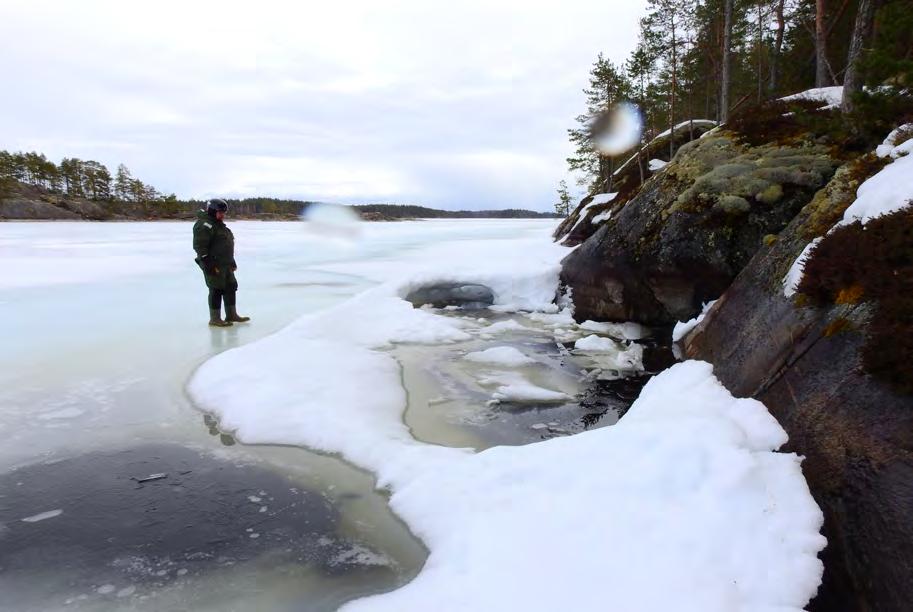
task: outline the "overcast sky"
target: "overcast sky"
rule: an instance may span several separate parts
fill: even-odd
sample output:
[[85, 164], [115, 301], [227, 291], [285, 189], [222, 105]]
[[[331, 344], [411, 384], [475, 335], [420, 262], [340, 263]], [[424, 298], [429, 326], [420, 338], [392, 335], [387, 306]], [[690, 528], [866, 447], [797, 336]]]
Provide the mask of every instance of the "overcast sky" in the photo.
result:
[[566, 130], [581, 111], [589, 67], [599, 52], [621, 62], [634, 46], [644, 0], [533, 2], [348, 1], [142, 2], [0, 0], [0, 150], [39, 150], [57, 162], [65, 155], [101, 161], [111, 168], [125, 162], [136, 176], [180, 197], [244, 196], [261, 195], [353, 203], [370, 202], [418, 203], [441, 208], [552, 208], [556, 183], [565, 177]]

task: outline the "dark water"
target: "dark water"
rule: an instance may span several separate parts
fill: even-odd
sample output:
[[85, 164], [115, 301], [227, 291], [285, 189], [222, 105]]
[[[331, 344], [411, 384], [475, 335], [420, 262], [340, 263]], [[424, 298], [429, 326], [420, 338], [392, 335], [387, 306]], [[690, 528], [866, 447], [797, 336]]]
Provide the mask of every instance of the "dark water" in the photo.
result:
[[[234, 463], [183, 446], [162, 444], [86, 454], [55, 462], [34, 464], [0, 475], [0, 610], [53, 610], [68, 600], [75, 605], [106, 599], [139, 602], [165, 588], [268, 557], [270, 566], [306, 566], [308, 570], [329, 577], [361, 572], [387, 572], [391, 588], [396, 581], [393, 561], [337, 534], [340, 512], [329, 499], [260, 466]], [[303, 592], [297, 602], [293, 594], [286, 609], [314, 609]], [[22, 519], [61, 509], [57, 516], [31, 522]], [[145, 483], [136, 481], [155, 473], [166, 473], [168, 477]], [[377, 590], [376, 574], [370, 589]]]

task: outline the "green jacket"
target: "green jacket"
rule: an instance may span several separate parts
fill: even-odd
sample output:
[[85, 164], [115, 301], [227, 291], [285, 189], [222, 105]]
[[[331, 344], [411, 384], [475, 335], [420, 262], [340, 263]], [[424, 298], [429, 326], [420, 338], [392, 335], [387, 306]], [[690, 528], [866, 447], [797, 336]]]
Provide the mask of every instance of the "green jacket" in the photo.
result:
[[224, 223], [213, 218], [201, 209], [197, 214], [197, 220], [193, 228], [193, 247], [199, 259], [208, 263], [213, 262], [218, 267], [230, 267], [235, 265], [234, 258], [234, 238], [232, 232]]
[[224, 223], [209, 216], [206, 211], [202, 210], [197, 213], [197, 219], [193, 228], [193, 247], [197, 255], [196, 261], [203, 270], [206, 284], [210, 289], [231, 290], [236, 290], [238, 286], [234, 273], [236, 265], [234, 258], [234, 238], [232, 232]]

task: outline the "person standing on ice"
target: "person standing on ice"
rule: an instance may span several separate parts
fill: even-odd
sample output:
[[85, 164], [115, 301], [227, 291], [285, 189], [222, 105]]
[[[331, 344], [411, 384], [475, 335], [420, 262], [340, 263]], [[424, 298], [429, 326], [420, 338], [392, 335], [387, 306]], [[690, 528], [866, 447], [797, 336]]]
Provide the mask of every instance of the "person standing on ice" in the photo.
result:
[[[208, 202], [206, 209], [198, 211], [197, 218], [193, 228], [193, 247], [197, 255], [196, 261], [203, 271], [206, 284], [209, 290], [208, 300], [210, 315], [209, 326], [224, 327], [230, 326], [235, 322], [247, 322], [251, 318], [238, 315], [236, 308], [236, 293], [238, 286], [235, 274], [237, 267], [234, 257], [234, 239], [233, 234], [223, 221], [228, 208], [227, 203], [221, 199], [213, 199]], [[221, 319], [221, 305], [224, 298], [226, 318]]]

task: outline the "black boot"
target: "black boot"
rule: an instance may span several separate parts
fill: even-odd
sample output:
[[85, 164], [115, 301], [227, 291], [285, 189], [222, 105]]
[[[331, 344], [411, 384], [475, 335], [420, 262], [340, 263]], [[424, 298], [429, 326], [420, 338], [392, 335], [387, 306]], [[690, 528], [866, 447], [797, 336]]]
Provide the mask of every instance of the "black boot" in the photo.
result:
[[210, 309], [210, 316], [209, 325], [215, 327], [227, 327], [232, 325], [232, 322], [229, 320], [221, 320], [221, 309]]
[[225, 320], [230, 324], [233, 322], [238, 322], [238, 323], [250, 321], [250, 317], [242, 316], [238, 315], [235, 305], [230, 305], [226, 304], [226, 316]]

